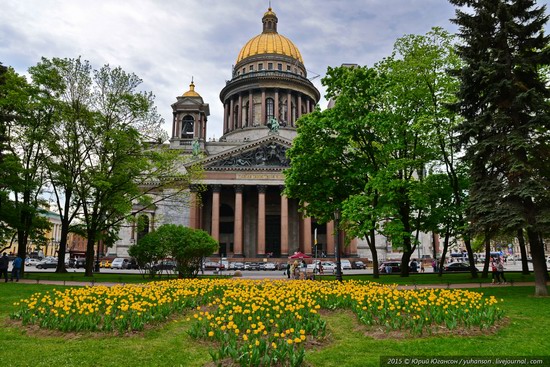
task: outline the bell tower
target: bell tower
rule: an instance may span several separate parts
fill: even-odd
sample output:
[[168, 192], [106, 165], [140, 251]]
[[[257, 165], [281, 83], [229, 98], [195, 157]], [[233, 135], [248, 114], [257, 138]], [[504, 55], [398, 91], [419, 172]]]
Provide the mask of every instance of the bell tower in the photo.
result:
[[202, 97], [195, 91], [195, 86], [192, 80], [188, 91], [177, 97], [177, 102], [172, 105], [173, 112], [172, 135], [170, 142], [171, 147], [185, 150], [191, 153], [196, 153], [197, 147], [204, 151], [206, 136], [207, 118], [210, 114], [209, 109], [209, 105], [203, 101]]

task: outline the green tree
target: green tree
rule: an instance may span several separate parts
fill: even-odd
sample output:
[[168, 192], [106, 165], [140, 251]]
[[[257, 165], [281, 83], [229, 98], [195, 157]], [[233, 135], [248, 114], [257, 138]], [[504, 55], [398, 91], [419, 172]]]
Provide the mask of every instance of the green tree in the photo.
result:
[[[92, 145], [84, 141], [90, 135], [85, 133], [89, 128], [91, 102], [90, 79], [91, 67], [89, 63], [80, 59], [42, 58], [41, 62], [29, 69], [34, 85], [40, 92], [42, 99], [48, 103], [52, 110], [52, 123], [44, 138], [48, 153], [44, 162], [49, 185], [61, 223], [61, 229], [58, 255], [59, 259], [65, 259], [67, 240], [71, 224], [77, 216], [81, 206], [76, 193], [77, 183], [81, 180], [86, 158], [90, 155], [86, 148]], [[56, 272], [66, 272], [64, 261], [59, 261]]]
[[159, 231], [158, 230], [147, 234], [137, 241], [137, 243], [130, 247], [128, 251], [130, 256], [136, 259], [139, 268], [149, 275], [151, 277], [155, 277], [155, 272], [152, 265], [169, 256], [170, 253], [171, 237], [169, 232]]
[[[466, 120], [460, 126], [461, 140], [466, 150], [465, 158], [471, 165], [471, 210], [473, 218], [480, 218], [482, 213], [493, 223], [498, 223], [506, 232], [524, 228], [530, 245], [536, 282], [535, 295], [549, 295], [546, 283], [547, 272], [543, 245], [539, 234], [545, 231], [547, 219], [548, 188], [550, 184], [549, 165], [550, 91], [540, 68], [550, 63], [549, 38], [544, 35], [544, 25], [548, 19], [545, 13], [545, 6], [537, 7], [535, 0], [449, 0], [458, 7], [468, 6], [467, 12], [457, 8], [455, 22], [459, 27], [459, 34], [463, 42], [457, 49], [465, 65], [457, 72], [461, 82], [456, 109]], [[479, 205], [476, 200], [491, 197], [491, 206]]]
[[159, 230], [167, 226], [166, 230], [171, 232], [172, 241], [171, 244], [171, 254], [177, 263], [177, 270], [179, 274], [185, 277], [196, 277], [201, 267], [202, 262], [204, 258], [210, 256], [219, 250], [219, 246], [216, 240], [211, 237], [207, 232], [199, 229], [193, 229], [185, 226], [167, 225], [162, 225]]
[[142, 269], [149, 271], [150, 276], [154, 277], [155, 273], [150, 265], [167, 257], [172, 257], [177, 263], [177, 270], [179, 274], [185, 277], [195, 277], [200, 269], [203, 258], [209, 256], [218, 251], [218, 243], [205, 231], [191, 228], [179, 225], [165, 224], [156, 229], [155, 231], [147, 234], [129, 249], [129, 254], [134, 257]]
[[28, 240], [37, 231], [43, 230], [48, 226], [39, 216], [40, 206], [44, 204], [40, 197], [45, 180], [43, 167], [45, 154], [45, 146], [43, 137], [51, 125], [51, 108], [42, 101], [36, 89], [10, 68], [2, 70], [0, 86], [0, 114], [2, 122], [0, 149], [1, 153], [0, 164], [2, 183], [0, 190], [0, 220], [5, 232], [11, 229], [17, 232], [18, 253], [22, 258], [26, 256]]
[[378, 276], [377, 255], [374, 238], [374, 232], [377, 221], [373, 213], [361, 212], [360, 217], [354, 216], [354, 206], [366, 207], [356, 203], [361, 199], [368, 201], [367, 208], [373, 207], [373, 203], [362, 196], [371, 171], [375, 169], [377, 144], [372, 133], [373, 125], [378, 117], [375, 109], [377, 96], [383, 83], [375, 70], [364, 67], [342, 68], [329, 68], [323, 82], [327, 87], [327, 97], [335, 99], [334, 107], [321, 112], [317, 110], [301, 118], [298, 123], [298, 134], [287, 154], [291, 161], [290, 168], [285, 171], [285, 193], [290, 197], [299, 199], [302, 209], [308, 216], [313, 216], [321, 223], [333, 220], [336, 211], [342, 212], [342, 219], [338, 224], [351, 236], [366, 237], [373, 257], [375, 276]]

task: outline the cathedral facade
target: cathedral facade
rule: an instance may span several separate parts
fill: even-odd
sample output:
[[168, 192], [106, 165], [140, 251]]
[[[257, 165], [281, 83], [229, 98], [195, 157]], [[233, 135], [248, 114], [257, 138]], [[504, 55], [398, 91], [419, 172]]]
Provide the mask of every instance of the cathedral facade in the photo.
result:
[[[314, 256], [335, 256], [334, 222], [321, 224], [299, 212], [297, 200], [284, 196], [284, 170], [290, 166], [285, 153], [290, 147], [297, 133], [296, 122], [300, 117], [313, 111], [320, 99], [320, 93], [308, 78], [307, 71], [300, 52], [291, 40], [278, 33], [278, 18], [270, 7], [262, 18], [262, 32], [249, 40], [241, 49], [237, 57], [231, 78], [220, 92], [220, 100], [224, 107], [223, 134], [218, 141], [207, 141], [207, 128], [209, 106], [195, 89], [194, 82], [172, 106], [173, 115], [170, 148], [181, 150], [183, 154], [196, 155], [204, 169], [204, 176], [198, 187], [192, 187], [186, 202], [164, 202], [153, 208], [139, 213], [146, 231], [138, 231], [134, 223], [121, 231], [121, 239], [112, 250], [118, 256], [127, 256], [128, 247], [135, 243], [141, 235], [164, 223], [180, 224], [205, 230], [220, 243], [219, 256], [241, 258], [287, 257], [297, 251]], [[366, 242], [356, 239], [339, 250], [344, 257], [371, 257]], [[380, 238], [381, 252], [387, 251], [387, 240]]]

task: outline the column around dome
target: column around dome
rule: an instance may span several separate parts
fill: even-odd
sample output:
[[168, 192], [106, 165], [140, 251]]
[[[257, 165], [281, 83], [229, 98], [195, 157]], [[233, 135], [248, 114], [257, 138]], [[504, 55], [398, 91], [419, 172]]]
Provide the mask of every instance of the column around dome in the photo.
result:
[[237, 125], [235, 128], [235, 129], [240, 128], [242, 128], [242, 112], [243, 108], [242, 101], [242, 95], [243, 94], [239, 93], [238, 107], [237, 114], [238, 112], [237, 119]]
[[265, 126], [266, 124], [265, 117], [266, 119], [266, 93], [265, 89], [262, 89], [261, 93], [261, 112], [260, 123], [259, 121], [260, 126]]

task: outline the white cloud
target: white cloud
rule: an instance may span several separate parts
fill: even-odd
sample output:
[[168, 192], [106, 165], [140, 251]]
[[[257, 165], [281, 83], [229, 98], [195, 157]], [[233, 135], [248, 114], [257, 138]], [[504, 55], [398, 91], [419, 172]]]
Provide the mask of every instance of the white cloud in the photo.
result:
[[[123, 1], [97, 0], [92, 2], [80, 0], [3, 0], [0, 15], [0, 62], [13, 67], [22, 74], [43, 57], [82, 57], [90, 61], [95, 68], [107, 63], [136, 74], [144, 80], [143, 89], [155, 92], [158, 110], [166, 120], [166, 129], [170, 132], [171, 106], [177, 96], [188, 90], [189, 81], [194, 77], [197, 91], [210, 106], [208, 136], [220, 138], [223, 118], [219, 93], [231, 75], [231, 69], [242, 46], [251, 38], [261, 32], [261, 17], [267, 9], [267, 1], [241, 0], [231, 2], [216, 0], [175, 0], [165, 1], [145, 0]], [[272, 5], [279, 18], [279, 32], [292, 40], [300, 50], [310, 75], [325, 74], [327, 66], [337, 66], [343, 63], [356, 63], [369, 66], [390, 54], [394, 41], [405, 34], [424, 34], [433, 26], [441, 26], [452, 31], [456, 28], [448, 21], [454, 14], [454, 8], [445, 0], [326, 0], [322, 1], [305, 0], [301, 1], [273, 1]], [[312, 81], [324, 93], [319, 78]], [[326, 107], [326, 100], [321, 100], [321, 108]]]

